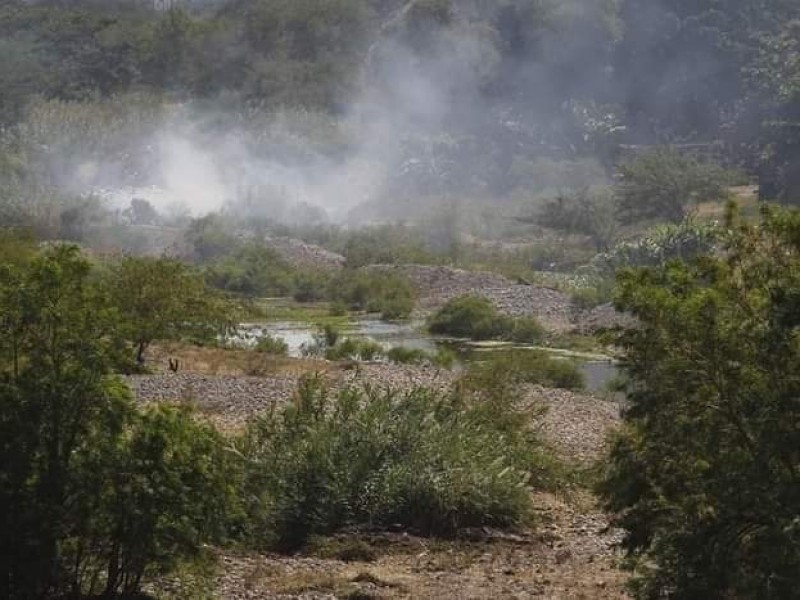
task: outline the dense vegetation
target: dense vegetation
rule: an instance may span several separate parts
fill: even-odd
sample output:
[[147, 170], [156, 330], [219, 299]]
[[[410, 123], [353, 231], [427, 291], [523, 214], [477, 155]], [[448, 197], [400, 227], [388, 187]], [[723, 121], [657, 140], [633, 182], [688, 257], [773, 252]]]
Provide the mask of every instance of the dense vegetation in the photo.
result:
[[140, 411], [133, 407], [127, 388], [110, 374], [130, 359], [124, 349], [129, 339], [117, 308], [101, 284], [93, 280], [91, 266], [74, 247], [55, 247], [17, 266], [6, 264], [0, 272], [0, 306], [3, 314], [0, 359], [3, 380], [0, 389], [0, 499], [3, 533], [0, 543], [0, 594], [5, 598], [59, 597], [63, 594], [137, 592], [145, 578], [169, 568], [181, 559], [196, 556], [204, 543], [223, 541], [232, 485], [220, 435], [210, 426], [198, 424], [183, 410], [161, 407]]
[[501, 340], [522, 343], [536, 343], [544, 338], [544, 330], [536, 320], [530, 317], [515, 318], [502, 315], [489, 300], [476, 296], [464, 296], [450, 300], [429, 319], [428, 328], [431, 333], [480, 340]]
[[249, 458], [246, 486], [254, 488], [245, 497], [258, 499], [254, 511], [253, 532], [261, 546], [298, 549], [311, 535], [329, 533], [351, 525], [390, 526], [398, 523], [421, 533], [451, 534], [466, 526], [491, 525], [505, 527], [522, 525], [531, 515], [530, 485], [548, 488], [555, 483], [556, 465], [538, 438], [526, 425], [530, 417], [517, 405], [514, 393], [493, 393], [490, 403], [485, 391], [476, 395], [440, 393], [418, 388], [404, 393], [375, 389], [349, 389], [333, 395], [319, 379], [306, 379], [294, 403], [284, 411], [269, 413], [255, 423], [241, 442], [241, 452]]
[[[5, 0], [0, 7], [0, 598], [18, 599], [135, 596], [146, 582], [227, 541], [261, 549], [298, 549], [312, 536], [349, 526], [400, 524], [422, 533], [448, 535], [467, 525], [518, 526], [531, 514], [529, 489], [558, 487], [559, 470], [528, 423], [538, 415], [520, 410], [518, 386], [531, 383], [578, 390], [584, 382], [574, 364], [534, 351], [508, 351], [473, 366], [452, 394], [417, 389], [404, 394], [354, 389], [335, 394], [309, 379], [288, 410], [267, 414], [239, 437], [224, 436], [186, 408], [135, 406], [118, 375], [145, 370], [148, 351], [156, 341], [221, 345], [246, 306], [275, 295], [305, 303], [325, 302], [334, 316], [356, 311], [406, 320], [415, 307], [415, 291], [407, 280], [371, 266], [420, 263], [491, 270], [523, 283], [558, 285], [571, 293], [578, 310], [610, 301], [637, 318], [635, 326], [617, 333], [628, 406], [599, 489], [624, 527], [639, 598], [793, 598], [800, 587], [798, 389], [798, 312], [800, 220], [797, 213], [755, 209], [752, 183], [761, 202], [800, 203], [800, 4], [794, 0], [189, 0], [169, 5], [133, 0]], [[506, 317], [478, 295], [448, 301], [427, 323], [433, 334], [537, 344], [546, 334], [535, 320]], [[385, 348], [326, 327], [307, 350], [310, 355], [348, 361], [447, 362], [452, 356]], [[285, 235], [338, 253], [336, 268], [294, 263], [265, 241]], [[287, 353], [285, 342], [264, 336], [250, 355], [260, 365]], [[733, 198], [751, 204], [722, 224], [722, 204]]]
[[[470, 525], [521, 526], [532, 515], [530, 488], [559, 486], [559, 467], [529, 424], [534, 415], [519, 405], [514, 385], [469, 381], [451, 393], [414, 389], [403, 393], [354, 387], [333, 395], [319, 378], [308, 378], [287, 410], [268, 412], [240, 437], [230, 438], [198, 420], [189, 408], [164, 405], [142, 408], [133, 404], [128, 389], [117, 376], [152, 338], [196, 341], [216, 329], [217, 312], [208, 312], [209, 292], [201, 293], [202, 279], [184, 266], [162, 259], [124, 259], [107, 267], [92, 264], [73, 246], [56, 245], [36, 253], [26, 238], [7, 238], [0, 246], [9, 259], [0, 271], [0, 306], [3, 316], [0, 340], [0, 503], [4, 535], [0, 541], [0, 596], [11, 599], [81, 597], [134, 597], [148, 581], [202, 555], [206, 546], [234, 541], [257, 548], [297, 549], [313, 534], [329, 533], [349, 525], [399, 524], [423, 534], [450, 534]], [[331, 329], [324, 335], [330, 348], [361, 359], [365, 345], [342, 339]], [[118, 286], [130, 276], [137, 282], [141, 296], [121, 294]], [[274, 339], [259, 342], [256, 352], [284, 352]], [[144, 301], [155, 285], [163, 286], [164, 296], [154, 297], [152, 308]], [[150, 330], [147, 336], [130, 335], [137, 318]]]
[[616, 302], [637, 317], [641, 325], [622, 333], [617, 341], [625, 351], [624, 367], [629, 404], [625, 427], [615, 442], [602, 490], [628, 532], [626, 544], [638, 563], [640, 597], [659, 598], [665, 593], [682, 598], [793, 598], [800, 583], [800, 541], [797, 524], [800, 433], [798, 429], [798, 252], [800, 248], [800, 215], [767, 211], [760, 226], [733, 223], [722, 254], [623, 274]]

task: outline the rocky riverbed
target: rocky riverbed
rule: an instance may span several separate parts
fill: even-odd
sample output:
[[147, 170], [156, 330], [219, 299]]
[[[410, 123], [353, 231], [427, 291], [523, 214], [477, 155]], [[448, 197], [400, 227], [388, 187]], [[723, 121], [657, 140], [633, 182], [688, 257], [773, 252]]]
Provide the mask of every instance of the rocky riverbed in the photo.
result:
[[469, 271], [442, 266], [412, 265], [376, 265], [367, 268], [379, 272], [397, 274], [408, 279], [418, 294], [417, 309], [421, 314], [427, 314], [436, 310], [453, 298], [465, 295], [476, 295], [488, 298], [501, 313], [516, 317], [530, 316], [539, 320], [546, 329], [557, 332], [576, 331], [582, 333], [589, 333], [628, 322], [609, 305], [590, 310], [581, 310], [574, 305], [568, 294], [554, 288], [520, 283], [496, 273], [477, 271]]
[[[530, 531], [511, 534], [485, 528], [464, 533], [459, 539], [446, 541], [419, 538], [407, 533], [355, 532], [341, 534], [333, 542], [369, 547], [369, 555], [346, 561], [328, 554], [312, 551], [301, 556], [248, 553], [220, 552], [220, 568], [207, 585], [215, 590], [214, 597], [235, 600], [370, 598], [587, 598], [606, 600], [627, 597], [623, 586], [627, 577], [618, 567], [621, 532], [611, 527], [609, 517], [596, 507], [595, 501], [587, 492], [576, 489], [562, 497], [547, 493], [534, 493], [538, 524]], [[140, 402], [192, 401], [201, 413], [225, 430], [237, 429], [260, 414], [289, 402], [297, 389], [301, 369], [266, 374], [262, 376], [216, 375], [207, 372], [161, 373], [126, 378], [129, 385]], [[547, 408], [540, 424], [543, 435], [564, 459], [587, 466], [597, 459], [605, 446], [608, 433], [619, 423], [619, 404], [588, 396], [530, 385], [525, 389], [524, 403]], [[351, 369], [329, 368], [323, 375], [333, 389], [351, 385], [370, 385], [406, 390], [419, 385], [447, 389], [455, 379], [455, 373], [428, 366], [404, 366], [389, 364], [364, 364]], [[184, 591], [175, 582], [163, 581], [161, 589], [181, 598]]]

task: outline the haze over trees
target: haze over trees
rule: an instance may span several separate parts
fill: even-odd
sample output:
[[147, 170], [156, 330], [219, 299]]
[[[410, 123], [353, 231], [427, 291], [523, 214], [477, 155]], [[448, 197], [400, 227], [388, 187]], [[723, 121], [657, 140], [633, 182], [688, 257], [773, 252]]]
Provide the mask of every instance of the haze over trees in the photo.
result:
[[[243, 550], [296, 552], [317, 537], [366, 528], [404, 528], [426, 536], [454, 536], [463, 528], [535, 528], [534, 492], [569, 493], [590, 479], [623, 529], [636, 598], [785, 599], [800, 590], [799, 320], [800, 316], [800, 1], [792, 0], [194, 0], [164, 3], [132, 0], [7, 0], [0, 2], [0, 599], [139, 598], [148, 585], [232, 543]], [[453, 389], [328, 389], [320, 377], [303, 377], [292, 399], [233, 432], [223, 432], [186, 406], [134, 404], [123, 374], [145, 372], [153, 345], [240, 351], [258, 368], [329, 362], [359, 372], [362, 360], [452, 365], [453, 353], [394, 348], [342, 334], [329, 322], [356, 314], [397, 321], [420, 315], [420, 285], [401, 269], [415, 266], [448, 281], [427, 282], [446, 298], [426, 317], [432, 333], [512, 346], [468, 367]], [[553, 344], [620, 353], [623, 424], [597, 471], [562, 464], [542, 435], [541, 412], [521, 402], [527, 385], [578, 391], [586, 383], [575, 365], [528, 346]], [[449, 295], [454, 268], [470, 269], [520, 316], [532, 311], [516, 300], [534, 288], [565, 299], [556, 316], [564, 322], [615, 306], [633, 318], [607, 337], [546, 329], [544, 317], [510, 316], [481, 295]], [[263, 334], [252, 349], [225, 348], [245, 308], [258, 318], [271, 297], [324, 321], [303, 359], [289, 359], [287, 342]], [[281, 251], [278, 239], [299, 243], [311, 265]]]

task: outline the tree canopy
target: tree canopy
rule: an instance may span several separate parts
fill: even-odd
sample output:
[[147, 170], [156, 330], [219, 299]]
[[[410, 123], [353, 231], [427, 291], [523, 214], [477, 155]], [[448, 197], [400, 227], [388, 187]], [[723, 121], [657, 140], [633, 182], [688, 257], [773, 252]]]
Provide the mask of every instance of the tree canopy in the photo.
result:
[[759, 225], [728, 224], [732, 231], [720, 255], [625, 273], [620, 279], [617, 306], [635, 316], [639, 324], [619, 334], [629, 406], [625, 414], [625, 427], [614, 443], [602, 491], [628, 533], [625, 545], [634, 556], [641, 557], [639, 587], [642, 598], [657, 598], [666, 593], [685, 598], [786, 598], [794, 596], [800, 581], [800, 537], [796, 513], [800, 502], [800, 442], [798, 394], [800, 390], [799, 299], [800, 213], [766, 211]]

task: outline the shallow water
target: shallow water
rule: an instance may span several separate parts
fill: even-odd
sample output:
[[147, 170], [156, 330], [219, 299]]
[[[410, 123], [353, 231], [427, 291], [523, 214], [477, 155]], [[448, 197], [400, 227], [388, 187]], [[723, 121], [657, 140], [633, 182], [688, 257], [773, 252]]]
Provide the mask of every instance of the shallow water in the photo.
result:
[[[352, 321], [340, 330], [342, 336], [365, 338], [380, 344], [387, 350], [396, 347], [403, 347], [431, 352], [435, 352], [444, 345], [456, 351], [467, 360], [476, 348], [476, 344], [468, 342], [436, 337], [423, 332], [423, 322], [391, 323], [372, 318], [363, 318]], [[245, 323], [235, 341], [247, 346], [254, 345], [264, 333], [286, 341], [290, 357], [301, 357], [303, 348], [314, 343], [314, 335], [317, 329], [305, 322], [288, 322]], [[604, 360], [592, 355], [581, 356], [554, 350], [554, 354], [570, 356], [578, 362], [585, 377], [588, 391], [604, 391], [607, 385], [618, 373], [616, 365], [612, 360]], [[480, 349], [484, 352], [494, 349], [481, 343]], [[509, 344], [493, 344], [494, 348], [508, 348]], [[547, 347], [541, 350], [550, 351]]]

